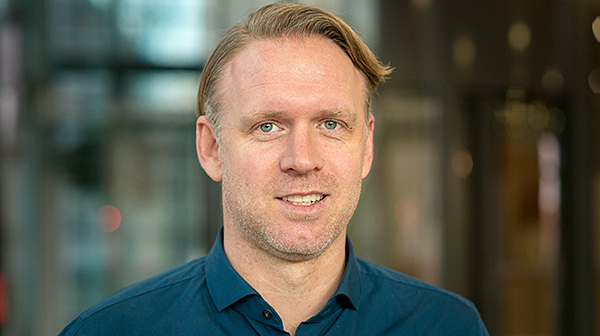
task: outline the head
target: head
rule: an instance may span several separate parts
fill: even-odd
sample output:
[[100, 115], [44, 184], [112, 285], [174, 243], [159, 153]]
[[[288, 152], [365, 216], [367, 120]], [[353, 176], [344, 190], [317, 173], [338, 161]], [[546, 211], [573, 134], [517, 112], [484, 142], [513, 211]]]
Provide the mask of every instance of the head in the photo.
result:
[[[261, 251], [278, 258], [296, 261], [316, 258], [326, 251], [343, 251], [346, 227], [357, 205], [363, 178], [370, 172], [373, 150], [372, 138], [374, 119], [369, 110], [370, 101], [378, 85], [390, 70], [381, 65], [355, 33], [337, 17], [316, 8], [295, 4], [275, 4], [263, 8], [250, 16], [248, 24], [233, 27], [219, 44], [205, 67], [201, 80], [198, 98], [197, 149], [200, 162], [207, 173], [213, 180], [222, 182], [226, 250]], [[334, 244], [341, 249], [329, 249]]]
[[219, 43], [205, 64], [201, 77], [198, 92], [196, 110], [198, 116], [205, 115], [213, 125], [217, 139], [219, 139], [221, 124], [220, 114], [222, 105], [220, 81], [225, 66], [242, 50], [254, 41], [282, 37], [318, 35], [330, 40], [340, 47], [364, 77], [366, 94], [365, 107], [365, 119], [369, 116], [371, 101], [379, 84], [386, 79], [391, 71], [391, 67], [382, 65], [358, 35], [342, 20], [333, 14], [318, 8], [296, 3], [278, 3], [268, 5], [249, 15], [247, 23], [239, 24], [231, 27]]

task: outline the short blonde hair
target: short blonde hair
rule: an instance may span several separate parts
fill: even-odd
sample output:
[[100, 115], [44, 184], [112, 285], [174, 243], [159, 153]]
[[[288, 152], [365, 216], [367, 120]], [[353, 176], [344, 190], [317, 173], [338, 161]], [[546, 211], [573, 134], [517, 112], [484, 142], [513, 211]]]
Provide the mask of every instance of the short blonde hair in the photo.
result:
[[277, 3], [265, 6], [249, 15], [247, 23], [238, 24], [230, 28], [218, 44], [206, 63], [202, 72], [198, 91], [196, 108], [198, 116], [205, 115], [215, 128], [215, 132], [219, 135], [220, 121], [219, 112], [221, 105], [218, 89], [218, 81], [222, 74], [225, 67], [237, 53], [252, 42], [261, 39], [295, 36], [307, 36], [311, 35], [322, 36], [332, 41], [346, 53], [356, 68], [361, 71], [365, 79], [367, 91], [366, 108], [369, 111], [372, 98], [379, 84], [385, 80], [391, 71], [390, 67], [382, 64], [361, 39], [343, 20], [331, 13], [318, 8], [306, 5], [293, 3]]

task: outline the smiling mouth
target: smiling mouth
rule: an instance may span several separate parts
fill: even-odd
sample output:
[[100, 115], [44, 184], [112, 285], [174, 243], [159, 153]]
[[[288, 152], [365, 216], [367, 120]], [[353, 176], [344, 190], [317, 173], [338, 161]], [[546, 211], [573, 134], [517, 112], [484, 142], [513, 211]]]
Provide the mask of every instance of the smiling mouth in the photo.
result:
[[312, 194], [310, 195], [303, 195], [305, 196], [295, 195], [287, 196], [279, 198], [280, 199], [294, 205], [301, 206], [309, 206], [318, 202], [322, 200], [326, 197], [325, 195], [317, 194]]

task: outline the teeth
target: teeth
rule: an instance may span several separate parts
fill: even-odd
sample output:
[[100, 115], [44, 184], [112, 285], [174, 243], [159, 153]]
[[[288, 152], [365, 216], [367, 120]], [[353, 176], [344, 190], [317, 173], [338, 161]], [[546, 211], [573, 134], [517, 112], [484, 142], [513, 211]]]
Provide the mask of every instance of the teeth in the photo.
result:
[[296, 195], [284, 197], [282, 197], [282, 200], [286, 201], [295, 205], [304, 206], [312, 205], [313, 204], [323, 199], [324, 197], [323, 195], [317, 194], [311, 194], [313, 195], [308, 195], [304, 196]]

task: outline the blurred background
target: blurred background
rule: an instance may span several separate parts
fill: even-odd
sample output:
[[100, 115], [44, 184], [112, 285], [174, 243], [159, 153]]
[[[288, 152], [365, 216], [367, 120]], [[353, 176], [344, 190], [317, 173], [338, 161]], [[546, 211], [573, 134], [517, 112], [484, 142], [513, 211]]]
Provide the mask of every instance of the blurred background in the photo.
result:
[[[325, 0], [301, 1], [333, 10], [353, 26], [384, 61], [396, 68], [391, 81], [382, 87], [373, 107], [376, 118], [376, 152], [373, 170], [365, 182], [361, 203], [349, 229], [358, 255], [464, 295], [477, 305], [492, 335], [600, 335], [600, 2], [596, 0]], [[195, 156], [195, 92], [204, 60], [225, 29], [268, 1], [216, 0], [0, 0], [0, 335], [55, 335], [76, 315], [113, 291], [207, 253], [221, 222], [220, 186], [206, 178]]]

